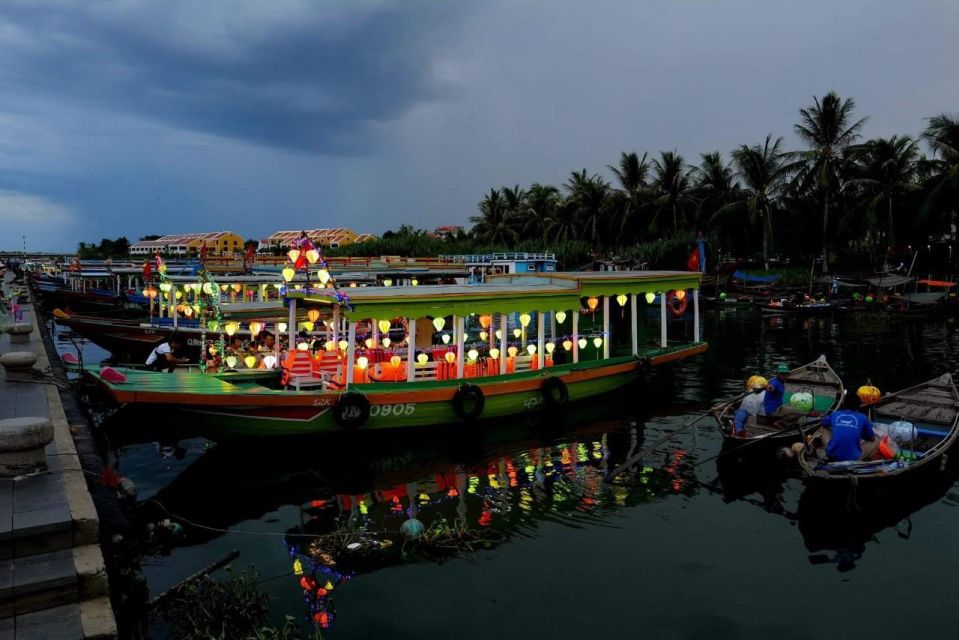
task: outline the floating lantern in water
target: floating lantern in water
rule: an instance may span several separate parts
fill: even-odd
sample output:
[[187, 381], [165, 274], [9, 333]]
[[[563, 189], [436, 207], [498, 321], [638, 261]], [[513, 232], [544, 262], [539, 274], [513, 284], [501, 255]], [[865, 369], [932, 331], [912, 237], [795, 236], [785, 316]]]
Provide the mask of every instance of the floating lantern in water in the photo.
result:
[[793, 394], [790, 399], [790, 406], [797, 409], [803, 413], [807, 413], [813, 409], [814, 403], [813, 393], [801, 391]]
[[567, 315], [565, 311], [559, 311], [555, 312], [554, 316], [557, 322], [561, 324], [566, 320]]
[[425, 532], [425, 526], [421, 521], [415, 518], [411, 518], [403, 522], [400, 528], [400, 531], [403, 536], [409, 539], [415, 539], [421, 537]]
[[726, 292], [721, 292], [719, 295], [719, 299], [723, 301], [727, 300], [727, 296]]

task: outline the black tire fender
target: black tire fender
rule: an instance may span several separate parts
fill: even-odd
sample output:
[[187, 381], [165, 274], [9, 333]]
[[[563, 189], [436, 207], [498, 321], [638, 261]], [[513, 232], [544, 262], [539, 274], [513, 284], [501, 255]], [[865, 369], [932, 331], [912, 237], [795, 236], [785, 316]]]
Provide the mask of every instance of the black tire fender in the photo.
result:
[[337, 402], [332, 409], [332, 416], [337, 425], [345, 429], [352, 430], [357, 429], [367, 422], [370, 416], [370, 403], [366, 396], [360, 393], [354, 392], [348, 392], [341, 395]]
[[478, 386], [467, 384], [460, 387], [453, 396], [452, 402], [454, 412], [459, 419], [468, 421], [477, 419], [482, 413], [485, 406], [485, 397], [482, 391]]
[[555, 376], [551, 376], [546, 378], [541, 386], [541, 391], [545, 404], [550, 407], [558, 407], [566, 404], [569, 400], [569, 392], [567, 386], [563, 380]]

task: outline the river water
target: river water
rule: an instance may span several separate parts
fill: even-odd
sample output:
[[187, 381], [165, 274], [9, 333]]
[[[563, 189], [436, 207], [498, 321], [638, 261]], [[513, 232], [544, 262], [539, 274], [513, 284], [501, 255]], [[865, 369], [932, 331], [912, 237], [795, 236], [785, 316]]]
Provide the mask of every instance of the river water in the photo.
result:
[[[329, 438], [251, 446], [137, 434], [136, 425], [121, 424], [113, 437], [119, 471], [138, 486], [133, 521], [140, 525], [172, 515], [184, 523], [183, 532], [145, 547], [142, 570], [151, 593], [157, 593], [235, 549], [241, 551], [235, 567], [254, 565], [272, 598], [272, 620], [289, 615], [335, 639], [390, 638], [590, 637], [610, 634], [662, 638], [868, 638], [950, 633], [956, 616], [951, 607], [959, 561], [954, 474], [906, 499], [858, 513], [812, 504], [801, 480], [777, 469], [758, 469], [720, 454], [721, 438], [706, 419], [647, 455], [612, 484], [603, 483], [604, 474], [636, 452], [698, 416], [712, 401], [738, 394], [749, 374], [767, 372], [780, 362], [796, 366], [824, 354], [852, 391], [868, 379], [887, 392], [959, 369], [955, 318], [903, 323], [870, 314], [808, 319], [765, 317], [753, 310], [705, 312], [704, 333], [711, 346], [706, 354], [654, 372], [652, 379], [611, 397], [571, 409], [564, 415], [534, 415], [508, 423], [372, 437]], [[400, 529], [414, 517], [428, 529], [430, 542], [405, 543]], [[155, 625], [149, 636], [164, 638], [164, 627]], [[103, 355], [87, 345], [87, 359]]]

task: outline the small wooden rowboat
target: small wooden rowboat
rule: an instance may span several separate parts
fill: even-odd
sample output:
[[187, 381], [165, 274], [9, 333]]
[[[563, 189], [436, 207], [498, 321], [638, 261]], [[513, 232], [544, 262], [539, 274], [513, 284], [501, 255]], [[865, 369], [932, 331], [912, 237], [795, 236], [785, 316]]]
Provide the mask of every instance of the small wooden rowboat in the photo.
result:
[[799, 429], [804, 433], [813, 431], [818, 425], [820, 417], [838, 408], [841, 404], [845, 395], [845, 390], [839, 377], [829, 365], [824, 355], [814, 361], [790, 371], [786, 378], [786, 391], [784, 402], [788, 405], [794, 393], [809, 392], [813, 398], [813, 408], [809, 413], [802, 416], [797, 424], [783, 426], [779, 420], [766, 416], [750, 416], [746, 422], [746, 434], [742, 437], [733, 435], [734, 431], [735, 414], [742, 400], [742, 395], [717, 405], [711, 409], [711, 413], [719, 425], [723, 438], [731, 443], [748, 444], [762, 439], [772, 447], [780, 447], [799, 440]]
[[946, 374], [924, 383], [887, 395], [869, 408], [873, 424], [888, 425], [896, 421], [912, 423], [915, 435], [907, 442], [900, 444], [901, 448], [895, 459], [835, 462], [827, 461], [822, 450], [823, 434], [821, 429], [816, 431], [810, 441], [812, 446], [805, 449], [798, 459], [807, 478], [824, 481], [853, 480], [857, 482], [869, 481], [874, 485], [896, 477], [908, 476], [916, 477], [921, 469], [938, 471], [945, 462], [945, 453], [959, 435], [959, 395], [951, 375]]

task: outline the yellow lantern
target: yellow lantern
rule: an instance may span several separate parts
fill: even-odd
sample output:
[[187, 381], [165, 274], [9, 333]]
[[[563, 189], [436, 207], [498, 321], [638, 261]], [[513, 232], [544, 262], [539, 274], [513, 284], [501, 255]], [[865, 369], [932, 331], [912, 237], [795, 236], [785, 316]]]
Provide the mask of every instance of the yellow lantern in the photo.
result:
[[519, 316], [520, 323], [523, 328], [527, 327], [531, 321], [531, 317], [528, 313], [524, 313]]
[[518, 351], [517, 347], [513, 346], [509, 346], [507, 350], [508, 355], [512, 358], [516, 356], [518, 352]]
[[878, 401], [881, 397], [881, 391], [870, 383], [858, 388], [857, 395], [863, 405], [870, 405]]
[[296, 349], [298, 351], [308, 351], [309, 347], [309, 345], [305, 342], [301, 342], [297, 344]]
[[171, 289], [172, 287], [171, 283], [167, 282], [162, 282], [159, 286], [160, 290], [164, 292], [164, 293], [168, 293]]
[[364, 342], [365, 345], [367, 349], [372, 349], [374, 344], [373, 339], [371, 338], [366, 338]]
[[307, 260], [311, 265], [316, 263], [319, 258], [319, 252], [315, 249], [311, 249], [307, 251], [305, 255]]
[[192, 316], [193, 314], [193, 308], [190, 306], [185, 306], [183, 312], [184, 315], [188, 318]]
[[356, 361], [356, 365], [362, 370], [367, 368], [368, 364], [368, 358], [364, 356], [360, 356]]
[[457, 356], [451, 351], [446, 353], [444, 357], [445, 357], [446, 361], [451, 364], [455, 361], [456, 357]]
[[220, 286], [220, 290], [223, 292], [227, 292], [229, 289], [230, 288], [229, 285], [225, 284]]
[[416, 358], [417, 362], [421, 365], [423, 365], [427, 364], [428, 360], [428, 356], [424, 353], [419, 353]]
[[216, 332], [219, 327], [219, 322], [214, 319], [208, 321], [207, 325], [210, 331]]
[[255, 367], [257, 361], [256, 356], [249, 355], [244, 358], [244, 362], [247, 367], [251, 369]]
[[309, 332], [313, 332], [315, 327], [315, 323], [308, 321], [304, 321], [300, 326], [304, 329]]
[[287, 267], [282, 270], [282, 276], [286, 282], [290, 282], [293, 278], [295, 274], [295, 269]]
[[598, 298], [594, 297], [589, 297], [587, 300], [587, 305], [591, 311], [595, 311], [597, 307], [599, 302]]
[[392, 279], [385, 279], [381, 282], [383, 282], [383, 286], [388, 287], [392, 286], [393, 282]]
[[390, 363], [394, 369], [395, 369], [399, 368], [402, 362], [401, 356], [395, 355], [390, 358]]
[[472, 349], [468, 351], [467, 355], [469, 359], [471, 362], [475, 362], [479, 355], [477, 350], [473, 349]]
[[288, 327], [287, 323], [281, 322], [277, 324], [277, 328], [278, 332], [282, 333], [286, 333]]
[[496, 330], [494, 334], [497, 340], [501, 340], [502, 338], [502, 331], [500, 330]]
[[268, 369], [274, 368], [276, 361], [276, 357], [272, 355], [266, 355], [263, 359], [264, 366]]
[[517, 328], [513, 330], [513, 335], [515, 338], [519, 338], [522, 334], [522, 330], [518, 328]]
[[318, 270], [317, 275], [320, 283], [325, 287], [330, 280], [331, 276], [328, 270], [326, 268]]
[[686, 290], [675, 290], [674, 294], [677, 300], [681, 301], [685, 298], [686, 294]]
[[336, 346], [334, 342], [331, 340], [329, 340], [324, 343], [324, 347], [325, 351], [329, 352], [334, 351]]
[[183, 295], [183, 292], [178, 290], [177, 290], [175, 294], [175, 298], [178, 300], [182, 299]]
[[316, 323], [319, 318], [320, 314], [319, 310], [315, 308], [312, 308], [307, 311], [307, 316], [310, 322]]
[[437, 317], [433, 319], [432, 323], [437, 332], [442, 331], [445, 326], [445, 317]]
[[203, 283], [202, 288], [203, 292], [208, 295], [212, 295], [214, 291], [214, 286], [211, 282], [207, 282]]
[[391, 338], [387, 337], [382, 340], [383, 347], [388, 349], [392, 343]]
[[225, 360], [227, 365], [230, 369], [235, 369], [237, 363], [237, 359], [236, 357], [231, 355], [232, 356], [227, 356]]
[[566, 351], [570, 351], [572, 348], [573, 344], [571, 340], [567, 339], [566, 338], [563, 342], [563, 346]]
[[567, 315], [565, 311], [557, 311], [554, 315], [556, 321], [561, 324], [566, 320]]
[[480, 315], [479, 318], [479, 322], [481, 326], [486, 331], [490, 326], [492, 319], [491, 315]]
[[449, 343], [451, 339], [450, 335], [444, 333], [441, 337], [442, 342], [445, 344], [449, 344]]
[[493, 348], [489, 350], [489, 354], [492, 359], [498, 359], [500, 355], [500, 350], [496, 348]]
[[418, 279], [414, 278], [410, 280], [411, 286], [418, 286], [419, 282]]
[[298, 249], [294, 248], [288, 251], [288, 257], [291, 262], [296, 263], [302, 252]]
[[483, 341], [487, 341], [489, 334], [485, 331], [481, 331], [479, 334], [479, 338]]
[[251, 334], [254, 338], [262, 331], [265, 326], [265, 324], [261, 322], [254, 321], [249, 323], [249, 329]]
[[628, 297], [624, 294], [619, 294], [616, 298], [617, 303], [622, 307], [624, 307], [627, 301]]
[[551, 342], [547, 342], [545, 345], [545, 349], [547, 353], [551, 355], [554, 352], [555, 348], [555, 343]]
[[587, 339], [583, 337], [580, 337], [577, 342], [580, 349], [584, 349], [587, 345]]
[[341, 340], [338, 342], [338, 346], [340, 350], [345, 352], [349, 346], [349, 342], [346, 340]]
[[648, 304], [652, 304], [655, 300], [656, 296], [656, 294], [652, 292], [648, 292], [644, 295], [645, 299]]
[[594, 347], [598, 348], [602, 346], [603, 342], [603, 338], [601, 337], [595, 337], [593, 340]]
[[536, 353], [537, 349], [536, 345], [531, 343], [527, 347], [527, 351], [530, 356], [531, 356]]
[[388, 333], [392, 323], [388, 320], [380, 320], [378, 323], [378, 327], [381, 333]]

